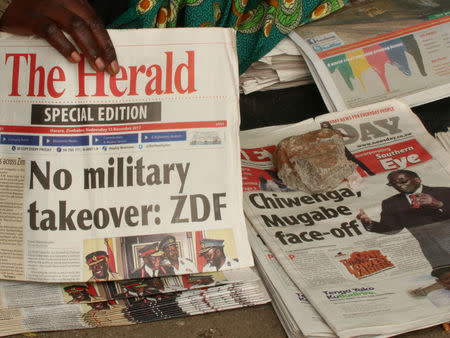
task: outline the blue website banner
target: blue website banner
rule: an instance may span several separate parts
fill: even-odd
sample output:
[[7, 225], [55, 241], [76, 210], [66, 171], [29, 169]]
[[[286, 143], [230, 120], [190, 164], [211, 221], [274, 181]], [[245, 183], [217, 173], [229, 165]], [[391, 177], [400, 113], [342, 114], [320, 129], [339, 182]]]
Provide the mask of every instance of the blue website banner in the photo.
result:
[[2, 134], [1, 137], [1, 144], [16, 145], [21, 145], [38, 146], [39, 144], [39, 136], [27, 135], [12, 135]]
[[114, 135], [93, 135], [92, 138], [92, 144], [95, 145], [108, 145], [123, 144], [138, 143], [138, 134], [116, 134]]
[[43, 139], [43, 146], [58, 146], [62, 147], [81, 146], [85, 146], [89, 145], [89, 136], [44, 136]]
[[174, 131], [170, 132], [162, 132], [144, 133], [142, 134], [142, 138], [141, 142], [143, 143], [158, 142], [167, 142], [182, 141], [186, 141], [186, 131]]

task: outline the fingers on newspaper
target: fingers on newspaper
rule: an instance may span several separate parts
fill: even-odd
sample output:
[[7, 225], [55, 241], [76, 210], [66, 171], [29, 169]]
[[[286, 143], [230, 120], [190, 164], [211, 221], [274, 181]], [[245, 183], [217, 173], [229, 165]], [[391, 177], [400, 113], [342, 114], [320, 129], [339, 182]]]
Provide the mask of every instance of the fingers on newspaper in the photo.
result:
[[42, 41], [2, 35], [1, 69], [4, 79], [0, 85], [2, 97], [0, 120], [1, 144], [0, 178], [2, 199], [0, 203], [2, 259], [0, 263], [0, 277], [4, 279], [50, 282], [99, 281], [119, 280], [153, 275], [166, 276], [197, 272], [221, 271], [234, 268], [251, 266], [253, 262], [246, 234], [243, 211], [238, 139], [239, 123], [237, 80], [238, 69], [234, 47], [235, 31], [228, 29], [214, 29], [202, 31], [193, 37], [191, 30], [180, 29], [175, 33], [140, 30], [130, 34], [125, 31], [112, 32], [121, 66], [118, 74], [114, 76], [91, 70], [84, 61], [75, 65], [54, 56]]

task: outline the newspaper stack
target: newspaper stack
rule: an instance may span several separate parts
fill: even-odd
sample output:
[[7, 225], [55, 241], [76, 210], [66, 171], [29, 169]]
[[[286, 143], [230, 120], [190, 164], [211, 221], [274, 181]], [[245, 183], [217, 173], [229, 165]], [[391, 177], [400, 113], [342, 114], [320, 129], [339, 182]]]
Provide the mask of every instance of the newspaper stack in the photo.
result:
[[399, 97], [412, 107], [450, 96], [450, 75], [448, 61], [450, 47], [447, 41], [450, 28], [450, 2], [446, 0], [405, 0], [397, 1], [375, 0], [351, 1], [342, 9], [322, 19], [296, 29], [289, 36], [299, 46], [329, 111], [339, 111]]
[[[115, 76], [93, 71], [84, 59], [78, 64], [71, 64], [41, 40], [0, 34], [1, 75], [0, 132], [0, 279], [9, 280], [1, 284], [1, 334], [129, 324], [265, 303], [268, 299], [259, 279], [248, 271], [246, 276], [230, 272], [239, 269], [248, 269], [253, 263], [242, 207], [242, 183], [240, 167], [238, 66], [235, 49], [235, 31], [230, 28], [110, 31], [121, 65], [120, 72]], [[229, 275], [211, 278], [212, 271]]]
[[259, 60], [253, 63], [239, 78], [241, 93], [248, 94], [257, 91], [273, 90], [294, 87], [312, 83], [313, 81], [311, 74], [296, 44], [290, 38], [285, 38], [267, 54]]
[[65, 283], [61, 284], [0, 281], [0, 300], [1, 308], [12, 308], [55, 305], [90, 303], [144, 296], [187, 291], [231, 284], [258, 284], [259, 276], [252, 270], [248, 268], [228, 271], [193, 274], [178, 276], [130, 279], [121, 281]]
[[264, 281], [272, 300], [272, 304], [286, 332], [289, 337], [335, 337], [334, 333], [327, 325], [302, 293], [295, 285], [279, 263], [249, 223], [248, 230], [249, 240], [253, 250], [255, 259], [255, 265], [260, 273], [261, 277]]
[[[244, 210], [248, 221], [267, 246], [266, 254], [253, 237], [252, 244], [260, 268], [289, 335], [296, 336], [300, 330], [306, 335], [326, 334], [323, 330], [307, 331], [302, 322], [296, 321], [295, 305], [288, 302], [295, 290], [284, 286], [287, 274], [336, 336], [347, 337], [382, 335], [394, 335], [450, 321], [450, 226], [450, 156], [425, 129], [417, 116], [401, 101], [391, 100], [342, 112], [323, 115], [292, 125], [265, 128], [241, 132], [241, 145], [244, 194]], [[338, 129], [346, 144], [346, 158], [358, 165], [357, 170], [335, 188], [318, 194], [288, 189], [278, 176], [272, 161], [272, 155], [278, 143], [286, 137], [305, 133], [322, 128]], [[276, 265], [267, 260], [267, 251], [274, 256], [283, 269], [284, 274], [270, 272]], [[303, 317], [309, 319], [314, 315], [305, 313]]]
[[[269, 298], [257, 274], [248, 268], [234, 271], [187, 275], [176, 277], [165, 277], [96, 283], [50, 284], [0, 281], [1, 322], [0, 336], [28, 332], [76, 329], [136, 324], [238, 308], [267, 303]], [[55, 313], [59, 314], [56, 318]]]

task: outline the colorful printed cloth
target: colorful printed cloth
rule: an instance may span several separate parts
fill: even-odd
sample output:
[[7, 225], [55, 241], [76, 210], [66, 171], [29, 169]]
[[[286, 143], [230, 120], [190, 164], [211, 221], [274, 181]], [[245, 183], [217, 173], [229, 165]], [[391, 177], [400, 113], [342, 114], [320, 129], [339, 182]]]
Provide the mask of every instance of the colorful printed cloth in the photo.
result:
[[241, 74], [255, 61], [267, 53], [287, 34], [298, 26], [323, 17], [342, 7], [349, 0], [129, 0], [129, 8], [116, 20], [108, 28], [193, 27], [231, 27], [237, 30], [237, 49], [239, 60], [239, 69]]

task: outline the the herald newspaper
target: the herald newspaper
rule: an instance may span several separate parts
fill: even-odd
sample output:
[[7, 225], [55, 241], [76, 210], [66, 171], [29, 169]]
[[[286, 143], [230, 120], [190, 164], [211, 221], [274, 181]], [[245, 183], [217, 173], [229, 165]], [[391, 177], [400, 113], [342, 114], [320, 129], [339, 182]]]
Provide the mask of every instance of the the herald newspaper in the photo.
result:
[[[298, 28], [290, 34], [290, 38], [298, 44], [326, 103], [329, 111], [339, 111], [399, 97], [411, 106], [415, 106], [450, 96], [450, 68], [449, 64], [450, 46], [448, 42], [450, 27], [450, 3], [446, 0], [434, 0], [430, 1], [412, 0], [388, 1], [384, 0], [351, 1], [341, 10], [321, 20]], [[329, 13], [325, 4], [322, 9], [324, 14]]]
[[[298, 124], [241, 132], [241, 153], [244, 189], [244, 210], [248, 219], [288, 274], [335, 333], [343, 337], [363, 335], [390, 335], [437, 324], [450, 320], [450, 166], [449, 155], [425, 129], [416, 115], [401, 101], [392, 100], [343, 112], [328, 114]], [[271, 158], [276, 145], [283, 138], [321, 128], [321, 124], [340, 131], [346, 144], [346, 158], [358, 165], [357, 170], [333, 190], [315, 194], [290, 190], [278, 177]]]
[[127, 30], [110, 32], [121, 64], [120, 72], [115, 76], [93, 71], [85, 60], [77, 64], [70, 64], [43, 41], [4, 34], [0, 36], [0, 71], [2, 75], [0, 86], [0, 158], [0, 279], [51, 282], [88, 281], [94, 282], [217, 271], [252, 266], [252, 260], [243, 217], [238, 132], [240, 123], [237, 56], [233, 29], [209, 29]]

